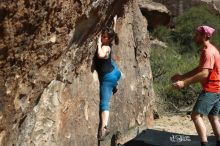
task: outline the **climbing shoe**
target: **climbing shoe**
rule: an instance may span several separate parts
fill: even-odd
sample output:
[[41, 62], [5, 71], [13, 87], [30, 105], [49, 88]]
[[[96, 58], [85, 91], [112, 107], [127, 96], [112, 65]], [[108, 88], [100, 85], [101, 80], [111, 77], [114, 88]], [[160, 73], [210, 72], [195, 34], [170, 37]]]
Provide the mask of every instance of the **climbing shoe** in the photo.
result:
[[98, 133], [98, 140], [100, 141], [104, 141], [106, 137], [107, 136], [108, 136], [110, 132], [108, 128], [107, 127], [106, 125], [104, 128], [100, 128], [99, 132]]
[[116, 87], [114, 87], [112, 91], [114, 95], [118, 90], [118, 88]]
[[219, 139], [216, 143], [216, 146], [220, 146], [220, 142]]
[[209, 146], [208, 143], [209, 142], [201, 142], [201, 146]]

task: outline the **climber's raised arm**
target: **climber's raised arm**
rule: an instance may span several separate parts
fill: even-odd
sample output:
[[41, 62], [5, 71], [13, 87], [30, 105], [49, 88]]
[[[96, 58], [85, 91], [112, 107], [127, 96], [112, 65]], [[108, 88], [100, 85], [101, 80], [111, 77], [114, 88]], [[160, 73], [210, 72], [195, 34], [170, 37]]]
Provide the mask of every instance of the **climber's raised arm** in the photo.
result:
[[109, 56], [111, 48], [110, 47], [106, 45], [102, 45], [102, 40], [101, 42], [102, 37], [105, 37], [100, 35], [98, 39], [97, 46], [98, 44], [98, 55], [97, 53], [98, 57], [98, 58], [103, 59], [107, 59]]
[[113, 19], [113, 30], [116, 31], [116, 27], [117, 19], [117, 15], [115, 15]]

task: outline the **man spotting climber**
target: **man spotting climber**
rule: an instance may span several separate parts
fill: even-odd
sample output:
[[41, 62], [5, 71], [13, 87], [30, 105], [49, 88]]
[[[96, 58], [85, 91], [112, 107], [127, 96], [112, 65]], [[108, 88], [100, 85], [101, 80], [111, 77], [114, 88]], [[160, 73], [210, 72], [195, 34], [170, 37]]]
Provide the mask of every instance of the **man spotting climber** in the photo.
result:
[[195, 40], [198, 45], [201, 46], [201, 50], [200, 63], [198, 67], [187, 73], [182, 75], [178, 74], [174, 75], [171, 79], [174, 83], [173, 82], [173, 87], [179, 89], [189, 85], [193, 83], [197, 83], [197, 82], [201, 83], [203, 89], [197, 100], [192, 112], [191, 117], [193, 121], [195, 126], [201, 142], [201, 146], [208, 146], [208, 142], [206, 132], [206, 128], [202, 118], [203, 115], [207, 115], [210, 122], [216, 138], [217, 140], [216, 146], [220, 146], [220, 123], [218, 117], [220, 110], [220, 55], [218, 49], [210, 43], [210, 39], [212, 36], [215, 30], [208, 26], [199, 26], [196, 31]]

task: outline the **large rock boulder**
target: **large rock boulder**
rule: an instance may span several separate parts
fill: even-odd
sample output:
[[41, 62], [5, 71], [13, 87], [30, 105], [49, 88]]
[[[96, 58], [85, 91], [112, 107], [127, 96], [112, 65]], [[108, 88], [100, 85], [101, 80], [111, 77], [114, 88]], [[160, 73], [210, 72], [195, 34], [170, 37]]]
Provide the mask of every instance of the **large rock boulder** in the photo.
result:
[[116, 13], [119, 17], [117, 30], [120, 40], [119, 46], [113, 46], [114, 52], [114, 57], [122, 73], [122, 78], [119, 85], [119, 91], [111, 99], [110, 123], [111, 135], [101, 145], [110, 146], [112, 135], [116, 133], [121, 133], [124, 135], [133, 129], [140, 130], [147, 127], [152, 120], [152, 104], [154, 96], [151, 71], [149, 59], [149, 38], [147, 30], [147, 22], [141, 13], [136, 0], [112, 0], [106, 1], [100, 0], [92, 1], [88, 0], [84, 1], [80, 0], [63, 0], [59, 1], [53, 0], [48, 1], [43, 0], [33, 1], [28, 0], [14, 1], [1, 1], [0, 8], [0, 99], [0, 146], [7, 146], [92, 146], [99, 145], [96, 138], [99, 124], [99, 80], [93, 64], [93, 58], [97, 49], [96, 40], [97, 36], [102, 28], [110, 23]]
[[216, 9], [220, 14], [220, 1], [218, 0], [213, 0], [212, 4], [214, 9]]
[[220, 1], [218, 0], [154, 0], [152, 1], [156, 2], [166, 5], [169, 10], [171, 11], [172, 15], [176, 16], [181, 14], [188, 9], [194, 6], [203, 5], [205, 5], [211, 7], [209, 8], [215, 11], [220, 14]]
[[154, 1], [144, 0], [139, 0], [139, 6], [143, 15], [147, 18], [148, 22], [148, 28], [152, 28], [152, 29], [160, 25], [168, 26], [170, 22], [170, 13], [166, 6], [160, 3], [152, 2]]

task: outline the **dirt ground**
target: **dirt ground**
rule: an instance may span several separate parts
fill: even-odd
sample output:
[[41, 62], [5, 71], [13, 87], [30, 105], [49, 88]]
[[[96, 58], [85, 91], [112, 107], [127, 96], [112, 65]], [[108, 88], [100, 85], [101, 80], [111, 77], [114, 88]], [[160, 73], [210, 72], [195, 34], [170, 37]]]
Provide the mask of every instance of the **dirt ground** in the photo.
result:
[[[182, 134], [197, 135], [197, 133], [193, 123], [191, 120], [190, 115], [162, 115], [164, 116], [160, 116], [160, 118], [155, 120], [155, 122], [153, 128], [154, 129], [160, 130], [162, 131], [173, 132]], [[204, 119], [207, 129], [207, 135], [213, 135], [213, 132], [211, 126], [207, 117], [204, 117]]]

